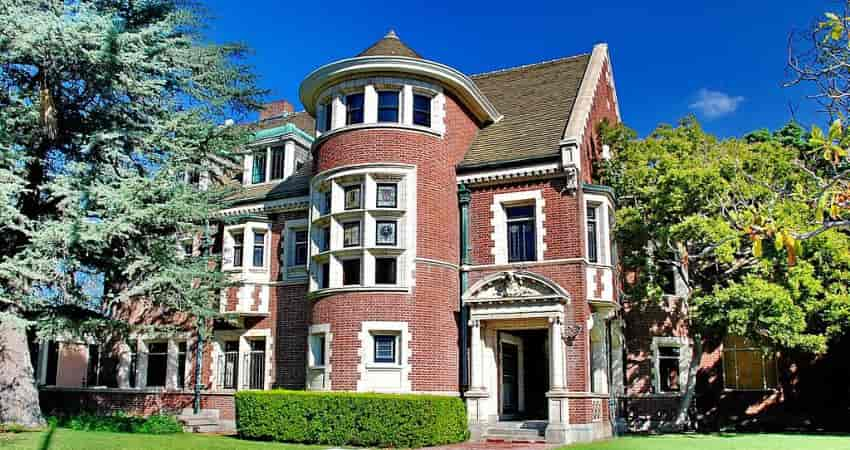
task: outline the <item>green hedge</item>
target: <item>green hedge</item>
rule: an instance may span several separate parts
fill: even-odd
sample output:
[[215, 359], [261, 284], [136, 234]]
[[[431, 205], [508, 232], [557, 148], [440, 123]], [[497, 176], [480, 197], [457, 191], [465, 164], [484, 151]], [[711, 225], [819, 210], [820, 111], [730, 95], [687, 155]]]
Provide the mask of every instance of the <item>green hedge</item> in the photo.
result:
[[173, 415], [155, 414], [148, 417], [132, 416], [120, 412], [112, 415], [84, 414], [72, 416], [55, 416], [48, 419], [51, 425], [83, 431], [96, 431], [151, 434], [169, 434], [182, 432], [182, 427]]
[[372, 447], [420, 447], [446, 444], [464, 441], [468, 438], [467, 418], [464, 404], [460, 398], [444, 396], [342, 393], [275, 390], [271, 391], [243, 391], [236, 394], [236, 423], [240, 436], [250, 439], [271, 440], [285, 442]]

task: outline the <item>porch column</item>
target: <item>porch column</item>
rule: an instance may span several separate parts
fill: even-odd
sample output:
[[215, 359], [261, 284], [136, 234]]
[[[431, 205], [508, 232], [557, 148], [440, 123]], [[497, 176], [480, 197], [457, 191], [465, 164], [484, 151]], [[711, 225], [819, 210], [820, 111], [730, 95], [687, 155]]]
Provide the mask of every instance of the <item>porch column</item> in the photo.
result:
[[467, 403], [467, 407], [469, 426], [472, 441], [476, 441], [481, 439], [486, 428], [488, 419], [485, 405], [489, 396], [489, 394], [483, 385], [483, 374], [484, 366], [482, 346], [481, 325], [479, 320], [472, 320], [469, 322], [470, 328], [470, 343], [471, 347], [470, 356], [470, 386], [464, 395]]
[[562, 337], [562, 323], [560, 318], [550, 318], [550, 353], [551, 357], [550, 372], [550, 390], [555, 391], [561, 391], [565, 389], [564, 370], [564, 353], [563, 349], [564, 343]]
[[568, 394], [566, 388], [564, 373], [565, 360], [564, 343], [562, 336], [562, 318], [558, 316], [549, 318], [550, 330], [550, 391], [546, 393], [548, 408], [548, 423], [545, 434], [547, 443], [560, 444], [569, 443], [569, 417]]

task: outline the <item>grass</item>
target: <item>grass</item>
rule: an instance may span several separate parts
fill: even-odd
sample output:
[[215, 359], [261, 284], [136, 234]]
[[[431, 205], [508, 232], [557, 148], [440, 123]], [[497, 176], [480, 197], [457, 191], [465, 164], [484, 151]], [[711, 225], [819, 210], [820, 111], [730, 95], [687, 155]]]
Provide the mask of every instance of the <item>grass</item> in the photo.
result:
[[850, 436], [846, 435], [767, 434], [740, 434], [730, 433], [728, 434], [689, 435], [633, 436], [595, 443], [568, 446], [561, 450], [815, 450], [850, 450]]
[[0, 433], [0, 450], [84, 450], [105, 449], [128, 450], [193, 450], [197, 449], [214, 450], [296, 450], [325, 449], [329, 447], [322, 447], [239, 440], [233, 437], [223, 436], [190, 434], [154, 435], [119, 433], [76, 431], [57, 427], [53, 432]]

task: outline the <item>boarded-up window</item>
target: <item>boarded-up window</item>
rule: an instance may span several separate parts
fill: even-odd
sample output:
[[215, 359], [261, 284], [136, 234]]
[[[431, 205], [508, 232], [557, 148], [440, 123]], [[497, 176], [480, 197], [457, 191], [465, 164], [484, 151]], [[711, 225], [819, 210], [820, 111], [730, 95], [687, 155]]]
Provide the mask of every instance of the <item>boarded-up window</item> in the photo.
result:
[[747, 390], [762, 390], [775, 388], [777, 384], [777, 371], [775, 354], [753, 344], [744, 338], [737, 336], [727, 336], [724, 340], [723, 358], [724, 384], [726, 389]]

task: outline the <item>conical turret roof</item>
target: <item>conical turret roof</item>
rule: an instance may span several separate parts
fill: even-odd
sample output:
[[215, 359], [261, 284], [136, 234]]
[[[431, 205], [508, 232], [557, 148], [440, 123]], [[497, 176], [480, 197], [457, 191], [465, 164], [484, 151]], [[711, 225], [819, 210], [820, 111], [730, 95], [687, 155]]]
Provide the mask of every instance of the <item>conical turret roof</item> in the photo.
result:
[[402, 42], [394, 30], [390, 30], [384, 37], [362, 52], [356, 57], [371, 56], [399, 56], [419, 59], [423, 59], [418, 53], [410, 48]]

